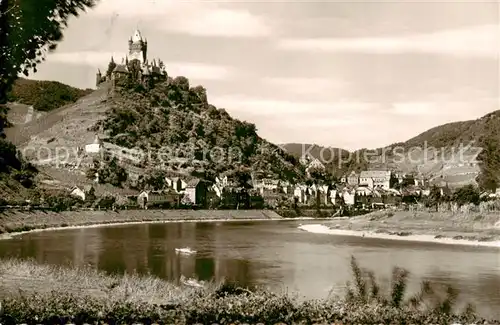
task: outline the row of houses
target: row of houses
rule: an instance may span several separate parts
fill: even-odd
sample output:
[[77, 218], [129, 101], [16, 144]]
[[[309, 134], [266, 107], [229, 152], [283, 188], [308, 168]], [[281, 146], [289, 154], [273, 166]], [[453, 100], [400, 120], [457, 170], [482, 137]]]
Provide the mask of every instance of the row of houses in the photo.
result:
[[419, 186], [426, 186], [426, 181], [423, 175], [404, 174], [400, 174], [387, 170], [366, 170], [359, 173], [353, 171], [349, 174], [343, 176], [340, 181], [342, 184], [346, 184], [352, 186], [365, 186], [371, 188], [381, 188], [387, 190], [395, 187], [395, 185], [402, 185], [400, 184]]

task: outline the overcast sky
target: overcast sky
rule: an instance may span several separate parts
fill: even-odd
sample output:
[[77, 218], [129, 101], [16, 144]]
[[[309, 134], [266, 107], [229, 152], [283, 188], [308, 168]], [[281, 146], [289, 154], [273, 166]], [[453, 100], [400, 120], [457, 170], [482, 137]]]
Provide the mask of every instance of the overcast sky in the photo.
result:
[[260, 135], [275, 143], [302, 142], [353, 149], [379, 147], [408, 139], [434, 126], [453, 121], [477, 118], [499, 108], [499, 58], [500, 48], [499, 1], [355, 1], [250, 1], [102, 0], [96, 8], [70, 21], [63, 40], [55, 53], [51, 54], [33, 78], [56, 80], [80, 87], [94, 87], [96, 69], [105, 70], [112, 54], [119, 61], [127, 52], [129, 38], [138, 26], [148, 43], [148, 58], [162, 58], [170, 76], [185, 75], [192, 85], [201, 84], [207, 88], [209, 102], [228, 111], [233, 116], [256, 124]]

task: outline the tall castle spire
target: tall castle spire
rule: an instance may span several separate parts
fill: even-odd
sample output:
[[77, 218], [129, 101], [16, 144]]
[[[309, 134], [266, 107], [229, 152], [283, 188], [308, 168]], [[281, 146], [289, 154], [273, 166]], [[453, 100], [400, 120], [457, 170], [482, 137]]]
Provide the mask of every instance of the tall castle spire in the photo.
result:
[[137, 29], [129, 41], [129, 55], [132, 61], [136, 59], [143, 63], [146, 61], [147, 57], [147, 42], [144, 41], [142, 37], [141, 32]]

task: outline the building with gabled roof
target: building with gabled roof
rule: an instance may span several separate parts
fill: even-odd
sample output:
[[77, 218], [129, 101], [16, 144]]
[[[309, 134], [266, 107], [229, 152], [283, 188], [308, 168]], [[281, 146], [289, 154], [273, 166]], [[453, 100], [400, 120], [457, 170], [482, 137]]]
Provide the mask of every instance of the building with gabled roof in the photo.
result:
[[185, 189], [184, 194], [190, 203], [191, 201], [194, 205], [201, 206], [206, 206], [207, 200], [208, 184], [204, 181], [200, 179], [196, 178], [188, 181]]
[[359, 186], [367, 186], [376, 188], [379, 187], [384, 189], [388, 189], [391, 187], [392, 173], [391, 171], [381, 170], [370, 170], [366, 171], [361, 171], [359, 178]]

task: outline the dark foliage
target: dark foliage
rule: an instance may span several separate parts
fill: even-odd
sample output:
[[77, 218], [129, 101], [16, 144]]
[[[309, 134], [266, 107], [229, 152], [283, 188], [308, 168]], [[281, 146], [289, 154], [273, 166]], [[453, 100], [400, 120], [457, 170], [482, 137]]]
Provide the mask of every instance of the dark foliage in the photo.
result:
[[289, 324], [428, 324], [500, 324], [500, 321], [487, 321], [476, 316], [473, 307], [469, 305], [462, 313], [455, 312], [454, 307], [458, 293], [449, 287], [440, 293], [438, 287], [427, 281], [423, 282], [421, 291], [408, 299], [404, 300], [408, 272], [398, 268], [394, 269], [391, 289], [387, 295], [381, 291], [373, 273], [360, 268], [353, 256], [351, 263], [355, 286], [349, 289], [346, 299], [333, 299], [300, 301], [286, 294], [277, 294], [255, 288], [247, 289], [230, 282], [224, 282], [218, 288], [207, 290], [201, 289], [182, 302], [176, 303], [165, 302], [154, 304], [104, 298], [95, 299], [84, 295], [75, 296], [70, 293], [54, 292], [42, 294], [21, 293], [17, 295], [3, 298], [0, 319], [1, 324], [51, 324], [84, 323], [131, 324], [135, 323], [150, 324], [255, 324], [259, 323], [270, 324], [284, 323]]
[[38, 81], [19, 78], [15, 83], [8, 95], [8, 100], [12, 102], [17, 102], [28, 105], [33, 105], [33, 108], [39, 111], [50, 111], [67, 104], [76, 102], [78, 99], [90, 93], [92, 90], [89, 89], [83, 90], [76, 88], [54, 81]]
[[[45, 52], [54, 50], [58, 41], [62, 40], [62, 30], [67, 24], [69, 17], [78, 15], [79, 11], [91, 7], [95, 4], [95, 0], [1, 0], [0, 6], [0, 138], [5, 139], [4, 128], [8, 126], [7, 117], [7, 109], [8, 94], [19, 74], [22, 73], [27, 76], [30, 70], [36, 72], [37, 65], [43, 61]], [[23, 166], [22, 162], [13, 158], [13, 150], [3, 139], [0, 148], [0, 170], [19, 170], [18, 166]], [[21, 171], [16, 176], [24, 186], [31, 186], [32, 182], [25, 171]], [[47, 107], [52, 104], [46, 102], [42, 106]]]
[[103, 161], [95, 160], [93, 162], [93, 166], [87, 170], [87, 178], [94, 179], [97, 172], [98, 176], [99, 183], [104, 184], [108, 183], [114, 186], [122, 186], [123, 183], [127, 181], [128, 175], [125, 169], [119, 165], [117, 158], [115, 157], [110, 158], [109, 159], [104, 159]]
[[479, 190], [475, 187], [471, 185], [468, 185], [458, 189], [453, 193], [452, 200], [460, 205], [463, 205], [471, 203], [477, 205], [480, 203], [480, 195]]
[[[114, 103], [103, 124], [104, 129], [110, 134], [112, 143], [122, 146], [152, 151], [152, 161], [147, 163], [152, 166], [161, 162], [173, 165], [178, 158], [182, 158], [186, 162], [175, 168], [195, 167], [197, 174], [205, 173], [209, 177], [225, 172], [232, 173], [245, 171], [237, 177], [244, 186], [243, 176], [248, 180], [251, 172], [263, 173], [267, 176], [290, 180], [302, 178], [302, 173], [296, 164], [296, 159], [279, 148], [259, 137], [255, 125], [250, 123], [231, 118], [225, 110], [217, 108], [207, 102], [206, 90], [202, 86], [191, 87], [187, 78], [181, 76], [156, 83], [152, 89], [147, 90], [125, 77], [119, 84], [119, 96], [115, 96]], [[204, 168], [197, 168], [193, 161], [203, 162]]]

